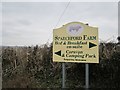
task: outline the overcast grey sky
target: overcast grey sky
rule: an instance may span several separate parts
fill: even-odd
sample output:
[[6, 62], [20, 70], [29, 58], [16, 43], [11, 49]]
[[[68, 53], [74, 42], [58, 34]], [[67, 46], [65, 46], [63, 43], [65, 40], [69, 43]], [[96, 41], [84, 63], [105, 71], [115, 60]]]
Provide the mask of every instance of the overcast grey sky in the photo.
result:
[[0, 35], [1, 38], [3, 38], [3, 40], [2, 44], [5, 45], [34, 45], [38, 44], [40, 45], [46, 43], [48, 40], [49, 38], [49, 42], [52, 42], [52, 32], [55, 27], [57, 28], [62, 26], [62, 25], [70, 22], [77, 21], [85, 23], [89, 23], [90, 26], [94, 26], [99, 28], [99, 38], [103, 40], [106, 40], [114, 36], [115, 37], [117, 37], [118, 33], [118, 3], [116, 2], [71, 2], [68, 7], [57, 26], [56, 25], [58, 21], [58, 20], [60, 16], [63, 12], [68, 2], [3, 2], [2, 5], [2, 35]]

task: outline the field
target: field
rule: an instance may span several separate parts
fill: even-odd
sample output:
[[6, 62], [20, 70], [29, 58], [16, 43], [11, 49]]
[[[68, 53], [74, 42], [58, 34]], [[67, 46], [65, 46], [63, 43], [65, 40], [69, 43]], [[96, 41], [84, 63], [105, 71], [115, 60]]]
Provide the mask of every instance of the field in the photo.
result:
[[[2, 56], [2, 71], [3, 69], [2, 78], [3, 79], [2, 86], [4, 88], [61, 88], [62, 77], [61, 68], [61, 63], [53, 63], [52, 58], [52, 44], [49, 46], [45, 44], [46, 45], [37, 46], [39, 45], [33, 46], [26, 46], [22, 47], [18, 46], [11, 47], [3, 46], [2, 48], [2, 52], [0, 56], [1, 58]], [[90, 88], [120, 88], [120, 46], [116, 43], [108, 42], [110, 43], [100, 43], [99, 48], [99, 57], [100, 63], [98, 64], [89, 64], [90, 66]], [[85, 64], [81, 63], [66, 63], [66, 87], [69, 88], [84, 88], [85, 84]]]

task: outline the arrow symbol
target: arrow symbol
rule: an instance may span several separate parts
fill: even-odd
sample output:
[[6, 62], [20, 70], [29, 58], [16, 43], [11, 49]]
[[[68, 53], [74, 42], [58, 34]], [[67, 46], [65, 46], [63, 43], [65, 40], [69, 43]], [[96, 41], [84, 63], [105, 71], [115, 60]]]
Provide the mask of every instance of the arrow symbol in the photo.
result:
[[89, 48], [91, 48], [97, 46], [96, 44], [89, 42]]
[[60, 56], [61, 56], [61, 50], [54, 53], [56, 54]]

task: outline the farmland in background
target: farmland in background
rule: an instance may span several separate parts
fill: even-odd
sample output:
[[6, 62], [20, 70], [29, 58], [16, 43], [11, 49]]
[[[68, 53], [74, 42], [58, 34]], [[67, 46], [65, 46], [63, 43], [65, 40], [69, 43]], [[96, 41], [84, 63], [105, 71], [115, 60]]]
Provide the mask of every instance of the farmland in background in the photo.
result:
[[[52, 43], [49, 47], [46, 43], [45, 45], [37, 46], [39, 45], [33, 46], [26, 46], [22, 47], [18, 46], [11, 47], [3, 46], [2, 48], [2, 52], [0, 56], [1, 58], [2, 56], [2, 71], [3, 69], [2, 77], [3, 81], [2, 82], [2, 87], [5, 88], [61, 88], [61, 75], [62, 77], [61, 68], [61, 63], [56, 63], [52, 61]], [[107, 43], [100, 43], [99, 48], [99, 57], [100, 63], [98, 64], [89, 64], [90, 66], [90, 87], [93, 88], [120, 88], [120, 46], [116, 43], [109, 42]], [[85, 84], [85, 64], [81, 63], [66, 63], [66, 87], [71, 88], [83, 88]]]

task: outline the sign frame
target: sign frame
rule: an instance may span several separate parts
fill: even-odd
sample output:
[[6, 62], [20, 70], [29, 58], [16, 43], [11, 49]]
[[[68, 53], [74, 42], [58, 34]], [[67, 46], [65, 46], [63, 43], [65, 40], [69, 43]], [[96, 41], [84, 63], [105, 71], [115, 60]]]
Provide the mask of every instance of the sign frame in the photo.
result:
[[73, 22], [66, 24], [59, 28], [53, 30], [53, 62], [69, 62], [86, 63], [99, 63], [99, 49], [98, 32], [98, 28], [96, 27], [92, 27], [80, 22]]

